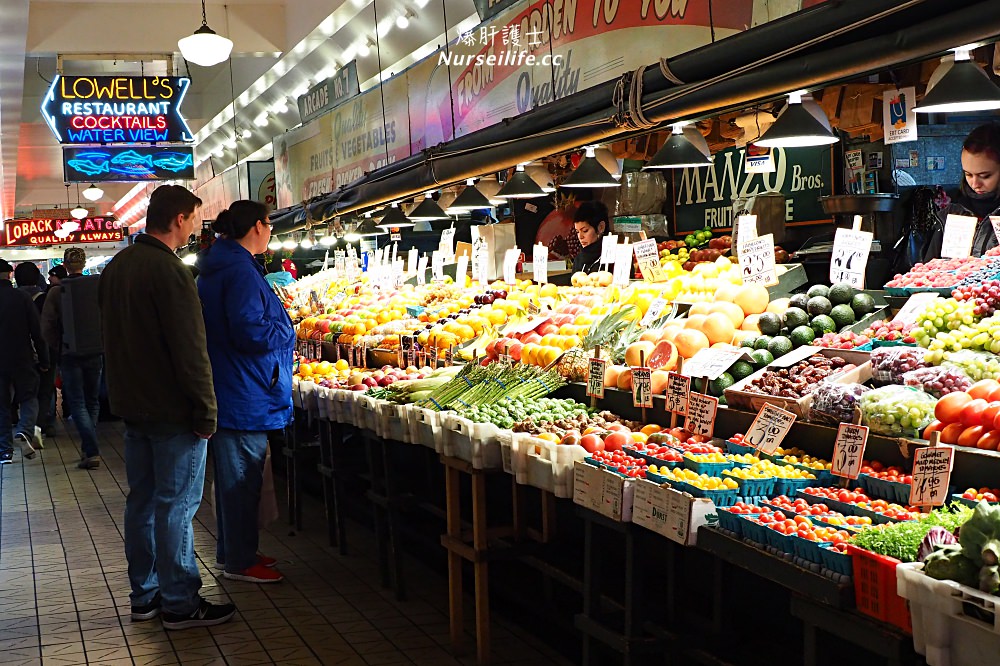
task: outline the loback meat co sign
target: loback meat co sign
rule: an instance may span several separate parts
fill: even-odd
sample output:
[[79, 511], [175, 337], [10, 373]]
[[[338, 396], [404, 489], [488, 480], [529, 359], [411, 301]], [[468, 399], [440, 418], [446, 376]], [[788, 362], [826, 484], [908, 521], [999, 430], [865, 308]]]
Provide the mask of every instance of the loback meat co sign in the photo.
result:
[[104, 243], [114, 243], [123, 240], [123, 231], [119, 223], [112, 217], [88, 217], [78, 221], [73, 219], [8, 219], [4, 226], [3, 241], [4, 246], [41, 246], [59, 244]]
[[832, 174], [833, 152], [829, 146], [801, 148], [777, 148], [773, 150], [774, 171], [767, 173], [747, 173], [745, 166], [745, 148], [731, 148], [715, 153], [711, 167], [677, 169], [673, 177], [675, 234], [686, 233], [708, 227], [729, 229], [732, 225], [733, 204], [735, 200], [754, 196], [768, 192], [778, 192], [786, 196], [786, 223], [823, 223], [831, 218], [823, 212], [817, 197], [833, 194], [833, 179]]

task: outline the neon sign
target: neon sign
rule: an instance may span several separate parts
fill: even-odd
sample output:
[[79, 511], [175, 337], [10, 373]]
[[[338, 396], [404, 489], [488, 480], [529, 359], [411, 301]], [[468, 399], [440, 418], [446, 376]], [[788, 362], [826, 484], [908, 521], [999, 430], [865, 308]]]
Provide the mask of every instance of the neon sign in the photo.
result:
[[86, 147], [68, 146], [63, 148], [64, 182], [128, 182], [195, 178], [194, 169], [193, 146], [154, 147], [150, 146], [120, 146]]
[[63, 219], [12, 219], [5, 222], [3, 240], [5, 246], [41, 246], [58, 244], [103, 243], [114, 243], [123, 240], [123, 231], [120, 223], [112, 216], [99, 216], [76, 220], [71, 218]]
[[63, 144], [166, 143], [193, 143], [193, 134], [179, 111], [191, 81], [184, 77], [124, 77], [102, 76], [68, 76], [57, 75], [43, 99], [41, 113], [58, 141]]

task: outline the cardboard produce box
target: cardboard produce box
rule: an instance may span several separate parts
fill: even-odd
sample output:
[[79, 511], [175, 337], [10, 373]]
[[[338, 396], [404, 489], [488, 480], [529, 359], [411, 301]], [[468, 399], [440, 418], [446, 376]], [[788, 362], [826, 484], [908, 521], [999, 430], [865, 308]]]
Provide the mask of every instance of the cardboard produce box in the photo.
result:
[[863, 383], [871, 379], [872, 375], [870, 352], [851, 350], [830, 349], [808, 346], [802, 346], [777, 359], [768, 366], [754, 373], [725, 390], [725, 396], [728, 407], [755, 412], [760, 410], [764, 404], [769, 403], [793, 413], [800, 419], [806, 420], [812, 403], [812, 394], [796, 399], [750, 392], [743, 389], [753, 381], [763, 376], [765, 372], [790, 366], [816, 353], [828, 357], [839, 356], [858, 367], [842, 373], [829, 380], [838, 383]]
[[636, 479], [626, 478], [606, 470], [577, 460], [574, 465], [574, 480], [573, 499], [574, 503], [601, 514], [613, 520], [624, 522], [630, 521], [632, 515], [633, 497]]
[[677, 490], [666, 484], [660, 485], [644, 479], [637, 479], [635, 488], [632, 511], [632, 522], [646, 528], [682, 545], [689, 546], [696, 545], [698, 527], [707, 524], [707, 516], [716, 512], [716, 507], [710, 499], [697, 498]]

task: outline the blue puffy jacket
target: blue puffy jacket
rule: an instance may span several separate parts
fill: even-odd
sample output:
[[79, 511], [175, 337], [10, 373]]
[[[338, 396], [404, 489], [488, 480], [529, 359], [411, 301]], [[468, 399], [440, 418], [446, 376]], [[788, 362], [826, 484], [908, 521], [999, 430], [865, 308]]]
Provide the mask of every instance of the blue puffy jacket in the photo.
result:
[[203, 309], [208, 349], [213, 371], [215, 392], [218, 404], [218, 427], [236, 430], [257, 431], [281, 429], [292, 419], [291, 381], [295, 335], [292, 323], [278, 298], [265, 280], [262, 270], [251, 254], [234, 240], [218, 239], [199, 259], [198, 287]]

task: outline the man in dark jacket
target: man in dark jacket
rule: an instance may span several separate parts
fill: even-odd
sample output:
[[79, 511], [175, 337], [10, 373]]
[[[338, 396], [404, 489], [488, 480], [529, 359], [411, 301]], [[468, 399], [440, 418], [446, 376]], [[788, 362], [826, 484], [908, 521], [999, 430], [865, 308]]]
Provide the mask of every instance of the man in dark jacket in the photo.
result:
[[[38, 399], [38, 416], [33, 439], [33, 446], [37, 449], [43, 448], [42, 433], [51, 434], [54, 420], [54, 404], [53, 397], [55, 389], [56, 361], [58, 353], [50, 348], [49, 353], [50, 362], [48, 370], [41, 373], [37, 395]], [[46, 298], [46, 292], [43, 287], [44, 283], [41, 272], [36, 264], [30, 261], [20, 262], [15, 268], [14, 275], [18, 290], [28, 295], [33, 302], [40, 317]]]
[[0, 259], [0, 353], [0, 465], [11, 464], [13, 456], [13, 445], [10, 428], [11, 417], [9, 396], [13, 390], [19, 413], [19, 418], [14, 437], [20, 444], [23, 458], [30, 459], [36, 456], [32, 441], [38, 409], [37, 394], [39, 377], [36, 369], [44, 371], [48, 369], [49, 361], [48, 350], [42, 337], [37, 310], [28, 295], [14, 289], [11, 280], [13, 268], [7, 261]]
[[124, 532], [133, 622], [151, 619], [162, 613], [163, 628], [176, 630], [224, 623], [236, 613], [233, 604], [214, 605], [199, 596], [201, 580], [195, 555], [192, 521], [202, 499], [208, 439], [216, 430], [217, 409], [200, 301], [193, 277], [173, 250], [186, 244], [199, 220], [201, 201], [183, 186], [163, 185], [153, 192], [148, 203], [146, 232], [110, 262], [100, 277], [100, 301], [111, 411], [125, 420], [125, 460], [129, 491], [126, 502]]

